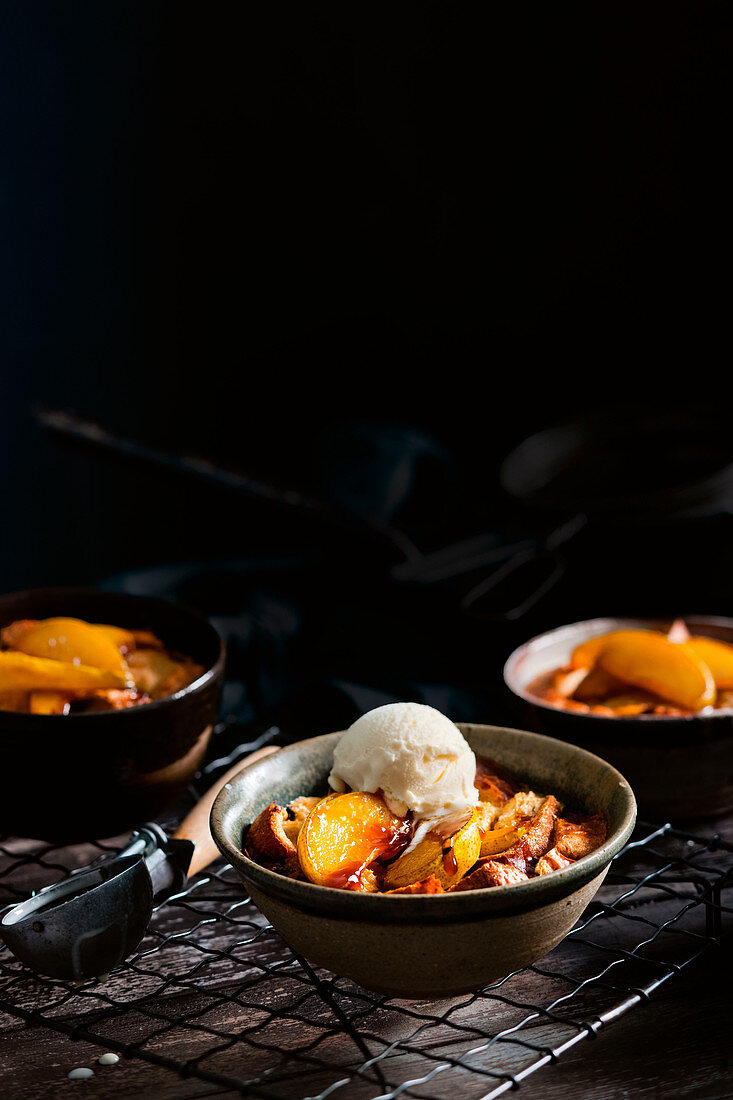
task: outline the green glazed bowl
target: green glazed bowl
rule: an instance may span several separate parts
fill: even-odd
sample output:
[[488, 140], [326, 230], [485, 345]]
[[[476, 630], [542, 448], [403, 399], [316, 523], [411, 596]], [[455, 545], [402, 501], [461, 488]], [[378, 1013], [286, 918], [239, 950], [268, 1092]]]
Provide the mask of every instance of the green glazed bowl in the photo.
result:
[[551, 950], [575, 924], [603, 882], [610, 862], [627, 841], [635, 823], [636, 805], [632, 789], [620, 773], [605, 761], [576, 746], [530, 732], [486, 725], [458, 724], [476, 754], [486, 756], [540, 793], [555, 794], [571, 811], [603, 813], [608, 825], [608, 838], [600, 848], [569, 867], [517, 885], [438, 895], [380, 895], [338, 890], [288, 878], [254, 863], [242, 850], [243, 832], [272, 800], [284, 805], [301, 794], [324, 794], [339, 732], [299, 742], [244, 768], [220, 792], [211, 811], [211, 831], [220, 850], [237, 871], [256, 904], [291, 947], [314, 963], [378, 992], [409, 998], [439, 998], [475, 990], [537, 960]]

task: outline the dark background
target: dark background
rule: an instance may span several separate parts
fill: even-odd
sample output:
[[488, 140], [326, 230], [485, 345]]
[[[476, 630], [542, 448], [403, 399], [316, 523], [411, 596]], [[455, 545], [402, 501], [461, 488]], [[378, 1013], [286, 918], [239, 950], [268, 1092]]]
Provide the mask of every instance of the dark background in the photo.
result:
[[[729, 502], [716, 500], [700, 519], [632, 501], [622, 520], [590, 524], [569, 544], [564, 578], [542, 602], [510, 624], [461, 610], [461, 586], [400, 584], [390, 571], [401, 555], [378, 539], [148, 467], [61, 445], [35, 424], [33, 407], [68, 408], [132, 439], [177, 453], [197, 453], [280, 486], [307, 492], [365, 520], [394, 523], [422, 550], [493, 530], [498, 541], [541, 536], [578, 512], [571, 504], [547, 516], [508, 497], [498, 476], [501, 461], [523, 438], [560, 420], [612, 411], [620, 437], [581, 462], [589, 485], [626, 452], [616, 495], [632, 494], [638, 483], [685, 482], [685, 429], [656, 449], [643, 420], [671, 411], [693, 417], [706, 472], [733, 460], [729, 438], [729, 130], [731, 9], [713, 2], [469, 11], [458, 5], [398, 5], [396, 9], [146, 2], [64, 3], [3, 3], [0, 48], [6, 351], [0, 411], [2, 589], [103, 581], [183, 596], [213, 614], [236, 619], [248, 661], [275, 669], [265, 703], [295, 678], [353, 681], [398, 694], [448, 683], [481, 698], [513, 643], [539, 629], [595, 614], [733, 612]], [[172, 575], [169, 563], [209, 563]], [[119, 574], [166, 566], [137, 580]]]

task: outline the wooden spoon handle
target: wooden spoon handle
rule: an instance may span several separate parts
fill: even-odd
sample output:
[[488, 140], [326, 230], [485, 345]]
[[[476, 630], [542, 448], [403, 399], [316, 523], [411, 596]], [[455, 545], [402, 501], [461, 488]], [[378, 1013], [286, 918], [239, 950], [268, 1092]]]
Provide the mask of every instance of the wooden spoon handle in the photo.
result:
[[278, 746], [267, 746], [254, 752], [231, 767], [203, 796], [183, 820], [174, 834], [175, 838], [191, 840], [195, 846], [188, 872], [190, 878], [217, 858], [220, 853], [211, 835], [209, 821], [212, 806], [221, 789], [248, 764], [278, 751]]

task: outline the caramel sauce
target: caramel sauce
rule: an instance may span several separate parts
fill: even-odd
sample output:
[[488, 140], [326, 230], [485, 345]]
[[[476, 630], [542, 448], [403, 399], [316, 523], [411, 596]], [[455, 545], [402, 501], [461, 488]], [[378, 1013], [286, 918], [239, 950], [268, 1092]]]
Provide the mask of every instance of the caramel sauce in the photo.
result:
[[409, 811], [405, 818], [401, 820], [400, 824], [393, 832], [391, 840], [381, 854], [377, 857], [381, 863], [386, 863], [395, 859], [407, 848], [412, 838], [414, 831], [413, 813]]
[[447, 846], [443, 851], [443, 869], [447, 875], [452, 876], [456, 874], [458, 870], [458, 863], [453, 848], [453, 837], [451, 837]]
[[437, 820], [432, 826], [426, 835], [425, 840], [432, 839], [440, 844], [442, 848], [442, 860], [445, 873], [451, 877], [458, 872], [458, 863], [453, 848], [455, 837], [460, 830], [470, 821], [474, 811], [471, 806], [464, 810], [455, 812]]
[[371, 860], [361, 864], [362, 865], [353, 866], [344, 865], [323, 880], [323, 885], [339, 889], [348, 889], [356, 891], [361, 891], [366, 889], [362, 879], [363, 874]]

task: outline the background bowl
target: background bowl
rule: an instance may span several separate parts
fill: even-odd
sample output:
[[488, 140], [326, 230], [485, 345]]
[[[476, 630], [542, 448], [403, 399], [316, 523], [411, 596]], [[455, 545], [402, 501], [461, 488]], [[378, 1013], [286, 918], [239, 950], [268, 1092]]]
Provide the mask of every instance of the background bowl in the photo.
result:
[[[512, 652], [505, 665], [503, 679], [515, 698], [517, 720], [535, 730], [583, 746], [609, 760], [627, 777], [635, 792], [641, 813], [652, 820], [685, 820], [715, 817], [733, 810], [733, 710], [726, 709], [681, 717], [642, 715], [619, 718], [560, 709], [538, 699], [527, 691], [528, 685], [540, 674], [567, 664], [574, 648], [589, 638], [620, 629], [647, 629], [668, 630], [673, 620], [612, 618], [599, 618], [558, 627], [531, 639]], [[701, 616], [683, 617], [691, 633], [709, 636], [733, 644], [733, 619]]]
[[18, 619], [69, 616], [131, 628], [151, 629], [169, 648], [191, 657], [206, 669], [201, 677], [174, 695], [124, 710], [63, 715], [34, 715], [0, 710], [0, 744], [3, 750], [0, 776], [0, 833], [55, 840], [71, 840], [110, 836], [154, 817], [181, 795], [202, 762], [218, 712], [224, 672], [224, 645], [218, 632], [207, 620], [187, 608], [161, 600], [82, 588], [51, 588], [0, 596], [0, 627]]
[[471, 746], [541, 792], [555, 793], [576, 811], [603, 812], [610, 828], [605, 845], [569, 868], [518, 885], [435, 896], [362, 894], [289, 879], [252, 862], [242, 851], [243, 831], [270, 801], [285, 803], [300, 795], [325, 793], [338, 733], [302, 741], [242, 770], [217, 796], [210, 823], [216, 844], [238, 872], [256, 904], [290, 945], [313, 963], [350, 978], [371, 989], [401, 997], [441, 997], [474, 990], [540, 958], [555, 946], [580, 916], [605, 877], [610, 860], [622, 847], [633, 828], [636, 804], [628, 783], [612, 766], [579, 748], [532, 733], [492, 726], [458, 724]]

